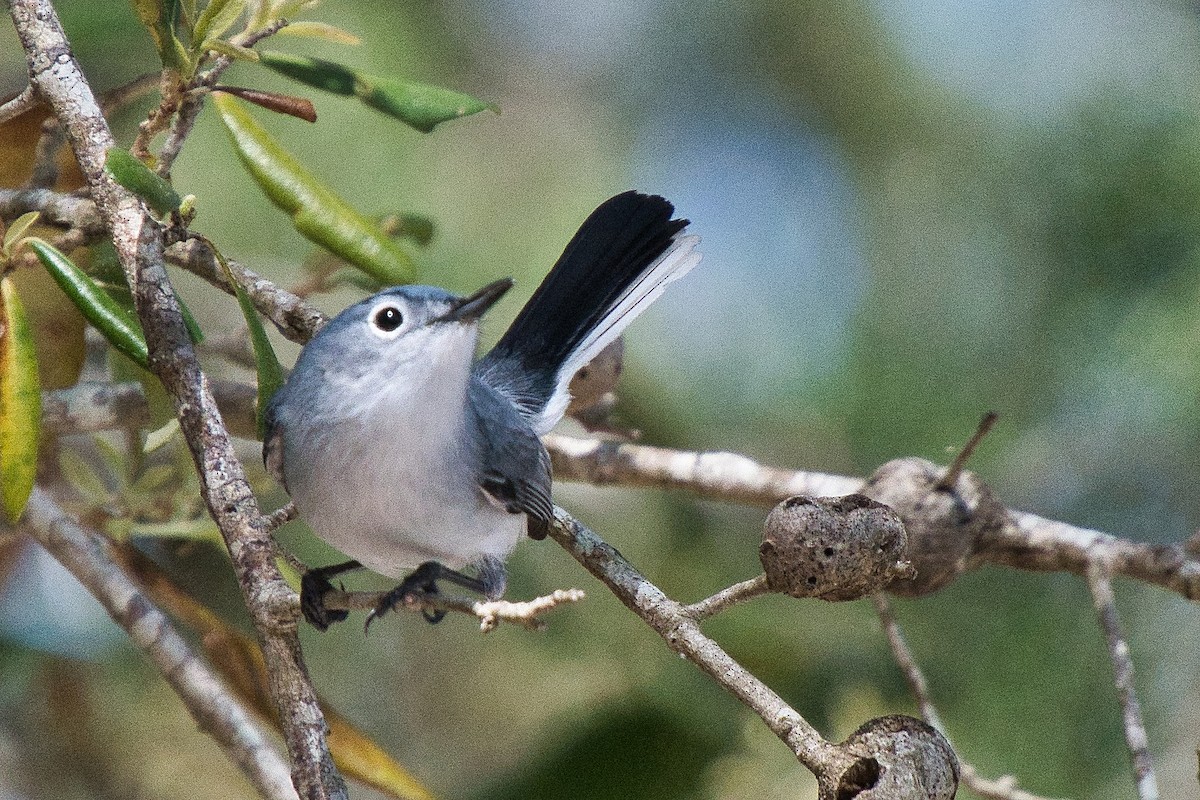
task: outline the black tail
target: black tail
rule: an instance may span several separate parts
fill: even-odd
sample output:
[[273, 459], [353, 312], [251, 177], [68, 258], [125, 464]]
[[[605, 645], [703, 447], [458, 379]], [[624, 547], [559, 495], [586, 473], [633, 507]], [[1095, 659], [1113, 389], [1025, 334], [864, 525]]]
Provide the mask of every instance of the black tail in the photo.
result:
[[556, 423], [566, 405], [566, 386], [575, 371], [598, 353], [661, 292], [665, 284], [687, 272], [700, 257], [690, 252], [697, 239], [679, 236], [689, 221], [671, 218], [675, 207], [663, 198], [629, 191], [607, 200], [588, 217], [505, 335], [480, 363], [477, 375], [516, 401], [530, 417], [553, 416], [546, 428]]

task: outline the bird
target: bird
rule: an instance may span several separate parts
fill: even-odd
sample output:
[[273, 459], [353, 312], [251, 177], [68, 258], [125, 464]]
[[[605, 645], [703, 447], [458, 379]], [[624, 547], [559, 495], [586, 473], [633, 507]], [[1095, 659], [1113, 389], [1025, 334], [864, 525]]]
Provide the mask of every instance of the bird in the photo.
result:
[[[263, 457], [267, 471], [288, 491], [299, 517], [319, 536], [353, 560], [307, 571], [301, 583], [301, 608], [306, 619], [320, 631], [347, 617], [347, 611], [324, 607], [332, 576], [361, 567], [403, 581], [368, 614], [366, 626], [414, 593], [435, 594], [442, 579], [496, 600], [507, 587], [505, 560], [523, 536], [544, 539], [554, 515], [550, 459], [540, 439], [558, 423], [568, 406], [570, 378], [607, 346], [672, 283], [700, 262], [699, 237], [686, 232], [689, 220], [674, 218], [675, 207], [661, 196], [628, 191], [604, 201], [586, 218], [535, 292], [491, 351], [475, 359], [481, 318], [514, 284], [505, 277], [463, 297], [432, 286], [405, 285], [382, 290], [335, 315], [302, 349], [287, 380], [266, 405]], [[424, 612], [435, 623], [444, 612]]]

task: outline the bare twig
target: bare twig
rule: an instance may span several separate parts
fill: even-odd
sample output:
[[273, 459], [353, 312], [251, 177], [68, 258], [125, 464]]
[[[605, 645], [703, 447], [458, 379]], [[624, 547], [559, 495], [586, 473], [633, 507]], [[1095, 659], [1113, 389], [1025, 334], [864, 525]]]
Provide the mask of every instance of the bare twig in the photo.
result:
[[[404, 607], [409, 610], [434, 612], [443, 611], [455, 612], [478, 618], [482, 632], [491, 632], [503, 621], [516, 623], [530, 629], [539, 630], [545, 627], [541, 615], [559, 606], [584, 600], [584, 591], [577, 589], [555, 590], [551, 594], [519, 602], [501, 600], [491, 601], [481, 601], [461, 596], [440, 594], [410, 595], [405, 598]], [[323, 597], [326, 608], [337, 610], [374, 610], [389, 592], [361, 592], [327, 591]]]
[[46, 118], [42, 125], [41, 133], [36, 144], [31, 172], [25, 186], [31, 189], [52, 187], [59, 179], [58, 155], [65, 141], [65, 136], [61, 127], [52, 116]]
[[754, 578], [733, 585], [705, 599], [684, 607], [684, 613], [696, 620], [702, 620], [715, 615], [739, 603], [758, 597], [771, 591], [768, 586], [766, 574], [762, 574]]
[[0, 105], [0, 124], [3, 124], [32, 109], [40, 102], [31, 83], [25, 87], [20, 93]]
[[[863, 479], [816, 472], [792, 471], [762, 465], [744, 456], [726, 452], [702, 453], [673, 450], [643, 445], [550, 435], [545, 438], [556, 478], [599, 484], [683, 489], [707, 498], [757, 505], [773, 505], [792, 495], [828, 496], [849, 494], [863, 490]], [[981, 538], [972, 557], [974, 564], [990, 563], [1030, 571], [1062, 571], [1085, 577], [1089, 564], [1100, 561], [1109, 565], [1112, 573], [1163, 587], [1191, 600], [1200, 599], [1200, 561], [1188, 557], [1181, 547], [1145, 544], [1011, 509], [1004, 523]]]
[[683, 489], [709, 498], [759, 505], [772, 505], [792, 495], [833, 496], [849, 494], [861, 489], [864, 480], [822, 473], [786, 470], [762, 465], [742, 455], [726, 452], [691, 452], [619, 442], [551, 435], [544, 440], [551, 455], [555, 478], [601, 485], [616, 485]]
[[[285, 337], [300, 343], [307, 342], [328, 320], [324, 314], [295, 295], [282, 289], [234, 260], [226, 259], [235, 278], [243, 287], [258, 311], [270, 320]], [[233, 290], [229, 285], [220, 266], [210, 248], [198, 239], [190, 239], [168, 248], [167, 257], [169, 261], [197, 275], [223, 291], [232, 294]]]
[[948, 491], [955, 487], [962, 472], [973, 453], [983, 439], [991, 430], [998, 418], [998, 414], [992, 410], [984, 415], [972, 436], [957, 455], [937, 485], [937, 488]]
[[[903, 636], [886, 595], [877, 593], [872, 598], [894, 658], [909, 686], [922, 718], [945, 734], [945, 729], [932, 701], [927, 682]], [[960, 765], [962, 783], [978, 795], [995, 800], [1047, 800], [1042, 797], [1020, 789], [1014, 777], [1008, 776], [992, 779], [983, 778], [974, 766], [961, 760], [960, 753]]]
[[1124, 734], [1131, 758], [1139, 800], [1155, 800], [1159, 797], [1158, 786], [1148, 745], [1148, 739], [1134, 685], [1133, 666], [1127, 643], [1121, 630], [1110, 579], [1102, 562], [1090, 565], [1087, 575], [1089, 588], [1101, 627], [1104, 631], [1114, 671], [1114, 680], [1122, 713]]
[[280, 800], [295, 800], [296, 796], [287, 766], [241, 704], [193, 651], [167, 618], [104, 551], [97, 535], [75, 523], [45, 490], [35, 487], [19, 527], [39, 542], [92, 593], [168, 681], [202, 730], [212, 736], [264, 797]]
[[[823, 495], [846, 494], [862, 489], [862, 479], [814, 472], [790, 471], [763, 466], [743, 456], [730, 453], [698, 453], [553, 435], [544, 439], [554, 461], [555, 478], [610, 485], [663, 486], [687, 490], [701, 496], [757, 505], [771, 505], [793, 494]], [[1117, 574], [1174, 591], [1189, 599], [1200, 599], [1200, 561], [1188, 557], [1179, 546], [1148, 545], [1011, 509], [1006, 523], [981, 541], [974, 560], [1030, 571], [1063, 571], [1085, 576], [1090, 563], [1104, 562]], [[78, 387], [44, 394], [46, 424], [58, 433], [126, 427], [142, 413], [132, 405], [141, 390], [133, 384], [116, 387], [84, 383]], [[216, 382], [213, 389], [219, 405], [237, 434], [254, 438], [253, 388], [231, 383]]]
[[346, 788], [332, 761], [326, 740], [327, 729], [301, 655], [296, 628], [298, 598], [285, 582], [274, 561], [270, 537], [261, 528], [262, 517], [219, 414], [206, 376], [200, 369], [163, 263], [164, 234], [160, 226], [144, 212], [143, 202], [114, 182], [104, 169], [105, 155], [115, 142], [93, 94], [69, 46], [56, 13], [49, 0], [11, 0], [11, 13], [28, 62], [31, 83], [39, 97], [48, 103], [64, 129], [99, 212], [108, 229], [134, 295], [135, 304], [147, 338], [151, 368], [175, 402], [181, 428], [193, 454], [206, 503], [225, 540], [271, 675], [271, 691], [292, 759], [293, 780], [302, 798], [346, 797]]
[[11, 219], [30, 211], [41, 212], [41, 222], [69, 227], [90, 235], [97, 235], [105, 232], [105, 228], [93, 202], [89, 199], [52, 191], [46, 188], [27, 188], [23, 189], [0, 189], [0, 218]]
[[[145, 428], [149, 423], [149, 410], [142, 386], [137, 383], [112, 384], [83, 382], [66, 389], [44, 392], [42, 396], [42, 425], [45, 432], [60, 435], [108, 430]], [[257, 394], [252, 386], [228, 381], [213, 381], [212, 389], [218, 405], [231, 433], [251, 440], [257, 436], [254, 407]]]

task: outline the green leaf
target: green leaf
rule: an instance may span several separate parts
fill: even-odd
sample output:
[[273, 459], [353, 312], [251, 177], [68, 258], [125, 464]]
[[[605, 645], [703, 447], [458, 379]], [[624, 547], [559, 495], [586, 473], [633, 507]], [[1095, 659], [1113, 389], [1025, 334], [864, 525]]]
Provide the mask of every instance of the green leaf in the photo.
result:
[[178, 209], [182, 201], [178, 194], [169, 182], [151, 170], [139, 159], [123, 148], [115, 147], [109, 150], [106, 157], [105, 169], [118, 183], [144, 200], [158, 215], [165, 215]]
[[356, 35], [338, 27], [322, 22], [301, 20], [303, 21], [292, 22], [279, 31], [280, 35], [316, 38], [336, 44], [354, 46], [361, 44], [361, 39]]
[[440, 123], [489, 109], [496, 111], [497, 107], [466, 94], [430, 85], [360, 74], [355, 86], [355, 93], [365, 104], [404, 122], [417, 130], [427, 133]]
[[136, 318], [127, 311], [64, 254], [51, 245], [39, 239], [30, 237], [26, 241], [55, 280], [84, 316], [116, 349], [127, 356], [144, 369], [148, 369], [148, 350], [140, 324]]
[[395, 118], [422, 132], [430, 132], [437, 124], [488, 109], [498, 110], [496, 106], [459, 92], [425, 84], [367, 74], [336, 63], [310, 57], [298, 56], [274, 51], [261, 51], [260, 63], [290, 78], [335, 94], [357, 96], [364, 104]]
[[294, 226], [302, 235], [387, 285], [410, 283], [415, 275], [415, 266], [407, 253], [380, 229], [379, 225], [352, 207], [305, 168], [261, 127], [238, 100], [217, 92], [212, 99], [230, 136], [241, 161], [271, 201], [292, 216]]
[[41, 395], [33, 337], [23, 308], [11, 279], [6, 276], [0, 280], [0, 498], [9, 521], [15, 522], [21, 517], [33, 487], [36, 475], [41, 418]]
[[313, 87], [336, 94], [348, 96], [355, 93], [356, 73], [346, 67], [336, 63], [314, 58], [293, 55], [276, 51], [265, 50], [260, 52], [260, 63], [279, 73]]
[[248, 328], [255, 357], [258, 392], [256, 411], [256, 422], [260, 439], [265, 438], [265, 412], [269, 400], [284, 383], [284, 373], [256, 310], [248, 294], [236, 279], [220, 251], [210, 241], [205, 240], [220, 264], [230, 285], [234, 288], [236, 298]]
[[181, 431], [178, 418], [172, 417], [161, 427], [148, 433], [143, 448], [143, 453], [151, 453], [169, 443]]
[[7, 256], [11, 256], [15, 246], [32, 226], [36, 223], [40, 216], [40, 212], [32, 211], [19, 217], [10, 224], [4, 235], [0, 250]]
[[194, 40], [203, 42], [211, 38], [215, 39], [220, 37], [230, 29], [241, 15], [245, 7], [245, 0], [210, 0], [199, 16], [193, 30]]

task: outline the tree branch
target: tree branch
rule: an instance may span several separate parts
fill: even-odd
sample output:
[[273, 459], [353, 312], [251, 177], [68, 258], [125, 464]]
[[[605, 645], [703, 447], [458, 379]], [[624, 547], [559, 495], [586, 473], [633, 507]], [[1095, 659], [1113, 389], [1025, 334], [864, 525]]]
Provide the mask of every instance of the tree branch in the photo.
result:
[[130, 285], [148, 343], [151, 368], [175, 402], [182, 430], [192, 452], [201, 481], [202, 495], [225, 540], [271, 675], [271, 689], [293, 764], [293, 782], [303, 798], [346, 797], [345, 785], [332, 762], [325, 737], [327, 729], [304, 665], [296, 629], [297, 599], [275, 565], [270, 537], [261, 527], [261, 515], [218, 411], [206, 375], [200, 370], [163, 263], [163, 229], [147, 214], [141, 201], [114, 182], [104, 169], [106, 154], [116, 144], [93, 94], [73, 54], [50, 0], [12, 0], [11, 13], [28, 62], [31, 84], [62, 124], [100, 215], [110, 233]]
[[212, 736], [262, 795], [273, 800], [296, 800], [288, 768], [244, 708], [192, 650], [167, 617], [104, 552], [99, 537], [71, 520], [63, 509], [41, 488], [35, 486], [19, 527], [40, 543], [93, 594], [174, 689], [202, 731]]
[[703, 634], [696, 619], [691, 616], [683, 605], [671, 599], [642, 575], [617, 550], [556, 505], [554, 522], [550, 528], [550, 535], [587, 570], [603, 583], [632, 611], [661, 636], [670, 648], [691, 661], [727, 691], [758, 715], [810, 771], [819, 776], [841, 765], [838, 748], [822, 738], [816, 729], [778, 695], [738, 663], [713, 640]]
[[[550, 453], [556, 478], [599, 484], [682, 489], [707, 498], [769, 507], [792, 495], [835, 496], [863, 491], [863, 479], [816, 472], [789, 471], [760, 464], [744, 456], [723, 452], [704, 453], [681, 451], [636, 444], [550, 435], [544, 441]], [[1004, 524], [986, 533], [977, 544], [971, 558], [973, 565], [988, 563], [1029, 571], [1063, 571], [1086, 577], [1089, 564], [1104, 563], [1116, 574], [1168, 589], [1190, 600], [1200, 599], [1200, 561], [1188, 557], [1180, 545], [1153, 545], [1140, 543], [1017, 510], [1008, 510]]]

